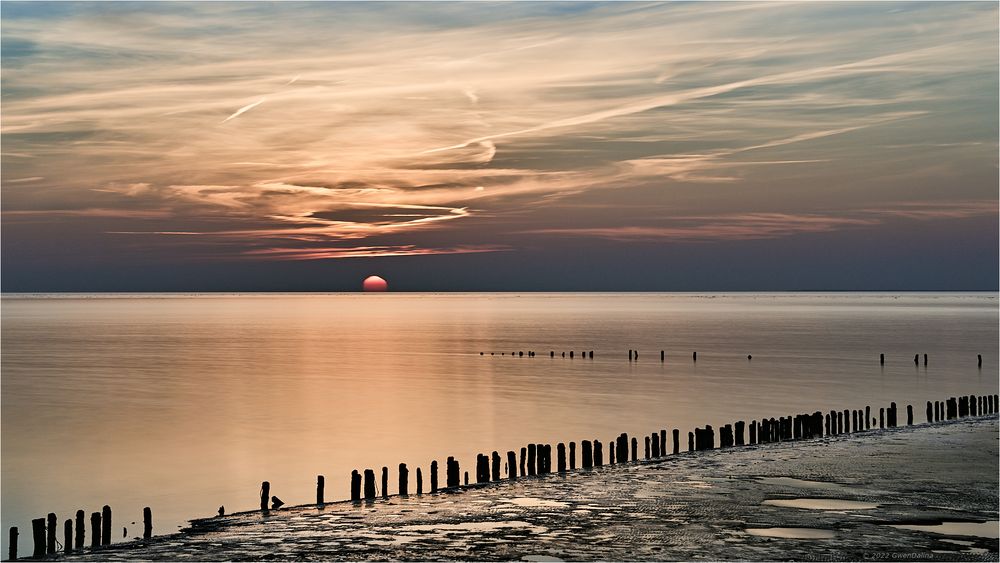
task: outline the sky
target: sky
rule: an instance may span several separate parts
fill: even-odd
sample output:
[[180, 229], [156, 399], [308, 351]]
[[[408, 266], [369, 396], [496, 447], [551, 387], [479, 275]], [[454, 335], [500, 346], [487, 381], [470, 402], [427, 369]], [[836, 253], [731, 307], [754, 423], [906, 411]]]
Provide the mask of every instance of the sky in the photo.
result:
[[0, 259], [0, 284], [5, 292], [90, 291], [337, 291], [358, 289], [366, 275], [382, 275], [393, 290], [460, 291], [573, 291], [998, 290], [998, 5], [994, 2], [465, 3], [15, 2], [0, 3]]

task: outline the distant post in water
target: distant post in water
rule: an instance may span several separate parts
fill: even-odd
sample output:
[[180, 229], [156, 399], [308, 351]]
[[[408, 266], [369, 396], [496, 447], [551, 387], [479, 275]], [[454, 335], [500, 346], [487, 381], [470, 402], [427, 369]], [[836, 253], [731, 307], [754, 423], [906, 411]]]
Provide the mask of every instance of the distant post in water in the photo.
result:
[[264, 511], [264, 512], [268, 511], [268, 503], [270, 496], [270, 485], [268, 481], [263, 481], [260, 492], [260, 510]]
[[981, 354], [977, 354], [977, 365], [980, 369], [982, 366], [982, 356]]
[[[37, 558], [44, 557], [46, 553], [45, 536], [45, 530], [46, 522], [44, 518], [32, 519], [32, 529], [34, 548], [32, 557]], [[99, 517], [99, 513], [95, 513]]]
[[536, 444], [528, 444], [527, 449], [527, 470], [529, 476], [536, 476]]
[[651, 434], [652, 456], [654, 458], [660, 457], [659, 438], [658, 434], [654, 432]]
[[513, 451], [508, 451], [506, 455], [507, 455], [507, 468], [508, 478], [511, 480], [515, 480], [517, 476], [517, 462], [516, 453]]
[[637, 447], [638, 443], [636, 437], [631, 437], [631, 461], [636, 463], [638, 459], [637, 452]]
[[665, 351], [663, 350], [661, 350], [661, 352], [660, 356], [661, 362], [664, 362], [665, 360]]
[[582, 440], [582, 466], [584, 469], [588, 469], [592, 467], [593, 462], [592, 445], [589, 440]]
[[672, 450], [675, 455], [679, 453], [679, 429], [672, 429], [673, 446], [673, 450]]
[[143, 538], [148, 541], [152, 535], [152, 515], [150, 507], [144, 507], [143, 512]]
[[75, 540], [74, 545], [77, 550], [83, 549], [85, 538], [85, 512], [82, 510], [77, 510], [75, 517], [75, 524], [76, 528], [75, 533]]
[[569, 442], [569, 460], [570, 470], [576, 470], [576, 442]]
[[645, 436], [644, 441], [644, 458], [648, 460], [651, 456], [651, 441], [649, 436]]
[[316, 504], [322, 506], [324, 503], [324, 498], [325, 478], [322, 474], [317, 476], [316, 495]]
[[695, 350], [692, 355], [693, 361], [696, 362], [697, 360], [697, 353]]
[[566, 448], [564, 443], [557, 443], [557, 468], [558, 472], [562, 473], [566, 471], [567, 466], [566, 461]]
[[101, 512], [93, 512], [90, 517], [92, 534], [91, 543], [91, 547], [99, 547], [101, 543]]
[[357, 470], [352, 470], [351, 479], [351, 500], [354, 502], [360, 502], [361, 498], [361, 476]]
[[399, 495], [404, 496], [408, 496], [408, 475], [409, 471], [405, 463], [400, 463], [398, 467], [399, 474], [398, 479]]
[[884, 365], [885, 361], [885, 357], [884, 353], [880, 353], [880, 365]]
[[880, 407], [879, 416], [879, 425], [880, 429], [884, 429], [885, 427], [885, 409], [884, 407]]
[[371, 469], [364, 469], [364, 499], [369, 502], [374, 500], [376, 495], [375, 471]]
[[416, 491], [417, 495], [423, 495], [423, 478], [422, 471], [419, 466], [416, 470]]
[[599, 467], [603, 465], [603, 455], [602, 444], [599, 440], [594, 440], [593, 445], [593, 465]]
[[493, 481], [499, 481], [501, 478], [501, 458], [499, 452], [493, 451], [491, 455], [492, 467], [491, 477]]
[[933, 421], [933, 410], [931, 401], [927, 401], [926, 404], [926, 418], [928, 423], [934, 422]]
[[57, 517], [54, 513], [49, 513], [47, 516], [46, 552], [50, 555], [56, 554], [56, 539]]
[[907, 405], [907, 425], [912, 425], [913, 423], [913, 410], [912, 405]]
[[10, 528], [9, 532], [8, 551], [8, 560], [13, 561], [17, 560], [18, 529], [16, 526]]
[[693, 432], [689, 432], [688, 435], [688, 451], [694, 451], [695, 449], [695, 436]]
[[432, 494], [437, 493], [438, 489], [438, 463], [436, 460], [431, 462], [430, 469], [430, 491]]
[[106, 505], [102, 509], [102, 536], [101, 534], [102, 545], [111, 545], [112, 513], [110, 506]]
[[383, 499], [388, 499], [388, 468], [385, 466], [383, 466], [381, 476], [381, 481], [382, 495]]

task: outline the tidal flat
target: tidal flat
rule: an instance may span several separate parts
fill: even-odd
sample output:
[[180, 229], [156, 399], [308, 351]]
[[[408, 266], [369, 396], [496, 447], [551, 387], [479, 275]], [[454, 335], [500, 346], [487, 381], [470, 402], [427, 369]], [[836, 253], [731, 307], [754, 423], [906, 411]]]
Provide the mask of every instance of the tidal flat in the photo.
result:
[[59, 557], [77, 560], [516, 560], [539, 561], [566, 560], [998, 560], [998, 420], [992, 416], [800, 441], [680, 454], [652, 460], [498, 483], [437, 494], [411, 495], [355, 505], [348, 502], [296, 507], [264, 514], [253, 512], [197, 520], [177, 534]]

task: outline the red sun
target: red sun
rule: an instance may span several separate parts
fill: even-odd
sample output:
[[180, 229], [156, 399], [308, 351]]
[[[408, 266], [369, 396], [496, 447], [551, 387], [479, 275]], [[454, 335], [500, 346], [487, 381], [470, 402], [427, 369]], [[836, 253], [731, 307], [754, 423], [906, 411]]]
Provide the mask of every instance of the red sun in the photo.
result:
[[383, 278], [374, 275], [366, 278], [363, 282], [363, 291], [368, 292], [384, 292], [388, 290], [388, 284]]

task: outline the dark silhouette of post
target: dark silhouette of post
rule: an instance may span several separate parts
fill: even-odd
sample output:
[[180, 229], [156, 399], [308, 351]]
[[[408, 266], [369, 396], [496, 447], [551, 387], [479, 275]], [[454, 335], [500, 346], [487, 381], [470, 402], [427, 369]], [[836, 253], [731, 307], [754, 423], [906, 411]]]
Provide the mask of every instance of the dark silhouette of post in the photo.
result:
[[885, 426], [885, 409], [884, 407], [880, 407], [879, 414], [879, 428], [884, 430]]
[[592, 445], [589, 440], [582, 440], [582, 467], [587, 470], [593, 466], [593, 458]]
[[520, 473], [522, 477], [527, 476], [526, 461], [526, 457], [527, 447], [520, 447]]
[[364, 469], [364, 499], [369, 502], [374, 501], [376, 494], [376, 483], [374, 470], [370, 469]]
[[660, 355], [661, 363], [665, 361], [665, 351], [663, 350], [662, 349]]
[[891, 402], [890, 407], [888, 413], [888, 424], [890, 428], [895, 428], [897, 425], [897, 406], [895, 402]]
[[881, 353], [880, 356], [880, 365], [884, 365], [885, 363], [885, 357], [884, 353]]
[[499, 452], [493, 451], [491, 455], [492, 463], [492, 471], [491, 476], [493, 481], [499, 481], [501, 478], [501, 458]]
[[515, 480], [517, 477], [517, 462], [516, 453], [513, 451], [508, 451], [506, 455], [507, 455], [507, 468], [508, 478], [511, 480]]
[[57, 518], [54, 513], [50, 513], [47, 515], [46, 538], [46, 553], [53, 556], [56, 552], [56, 538]]
[[144, 507], [143, 512], [143, 537], [145, 541], [151, 539], [152, 533], [152, 513], [150, 507]]
[[609, 465], [614, 465], [617, 461], [616, 441], [609, 441], [609, 455], [608, 459], [609, 461]]
[[923, 354], [924, 366], [926, 367], [928, 363], [928, 354], [924, 353], [926, 354]]
[[919, 364], [919, 354], [915, 354], [914, 359], [914, 364], [918, 366]]
[[695, 350], [692, 355], [693, 361], [696, 362], [697, 360], [697, 353]]
[[361, 502], [361, 476], [357, 470], [352, 470], [351, 477], [351, 498], [352, 502]]
[[385, 466], [383, 466], [381, 474], [381, 483], [382, 495], [383, 499], [387, 499], [389, 495], [388, 494], [388, 468]]
[[261, 486], [260, 495], [260, 509], [265, 512], [268, 511], [268, 503], [270, 496], [270, 485], [268, 481], [263, 481]]
[[672, 452], [675, 455], [679, 453], [679, 429], [673, 429], [672, 432], [673, 447]]
[[557, 443], [557, 468], [558, 472], [562, 473], [566, 471], [567, 467], [566, 452], [566, 447], [564, 443]]
[[45, 536], [45, 529], [46, 523], [44, 518], [32, 519], [32, 530], [34, 546], [32, 558], [40, 558], [44, 557], [46, 553]]
[[932, 402], [927, 400], [926, 405], [926, 415], [927, 423], [929, 423], [933, 422], [933, 411]]
[[688, 451], [694, 451], [695, 449], [695, 435], [693, 432], [689, 432], [688, 435]]
[[913, 423], [913, 410], [912, 405], [907, 405], [907, 425], [912, 425]]
[[408, 496], [408, 475], [409, 471], [405, 463], [400, 463], [398, 467], [399, 474], [398, 479], [399, 495], [404, 496]]
[[871, 422], [870, 406], [866, 406], [865, 409], [865, 429], [869, 431]]
[[423, 494], [423, 480], [422, 469], [419, 467], [417, 467], [416, 472], [416, 493], [418, 496]]
[[75, 538], [74, 547], [78, 550], [83, 549], [85, 538], [85, 512], [82, 510], [77, 510], [75, 517]]
[[535, 476], [537, 472], [536, 469], [536, 444], [528, 444], [527, 449], [527, 470], [529, 476]]
[[324, 498], [325, 478], [322, 474], [317, 476], [316, 495], [316, 504], [320, 506], [324, 505]]
[[[745, 421], [737, 421], [735, 424], [735, 446], [741, 446], [745, 445], [744, 437], [745, 435]], [[676, 448], [676, 436], [675, 438], [675, 450]]]
[[660, 430], [660, 435], [661, 455], [666, 457], [667, 453], [667, 432], [664, 428]]
[[637, 438], [633, 437], [631, 439], [631, 462], [637, 462], [638, 458], [638, 454], [637, 447], [638, 445]]
[[977, 354], [977, 367], [981, 368], [982, 366], [982, 356], [981, 354]]
[[649, 436], [644, 436], [644, 459], [650, 459], [651, 455], [651, 440]]
[[438, 492], [438, 463], [436, 460], [431, 462], [430, 469], [430, 492], [433, 494]]
[[450, 488], [458, 487], [460, 484], [460, 467], [459, 463], [455, 458], [450, 456], [447, 460], [447, 487]]
[[603, 454], [602, 445], [600, 441], [594, 439], [593, 446], [593, 461], [594, 466], [599, 467], [603, 465]]
[[102, 509], [102, 528], [101, 541], [102, 545], [111, 545], [112, 516], [112, 512], [110, 506], [106, 505]]
[[91, 523], [91, 547], [99, 547], [101, 543], [101, 512], [93, 512], [90, 517]]
[[576, 470], [576, 442], [569, 442], [569, 462], [570, 470]]
[[10, 528], [9, 532], [8, 551], [8, 560], [13, 561], [17, 560], [18, 542], [18, 534], [19, 536], [18, 528], [15, 526]]
[[651, 435], [652, 457], [656, 458], [660, 457], [659, 438], [658, 434], [654, 432]]
[[477, 454], [476, 471], [476, 481], [478, 485], [489, 481], [489, 465], [488, 458], [482, 454]]

